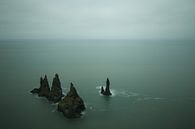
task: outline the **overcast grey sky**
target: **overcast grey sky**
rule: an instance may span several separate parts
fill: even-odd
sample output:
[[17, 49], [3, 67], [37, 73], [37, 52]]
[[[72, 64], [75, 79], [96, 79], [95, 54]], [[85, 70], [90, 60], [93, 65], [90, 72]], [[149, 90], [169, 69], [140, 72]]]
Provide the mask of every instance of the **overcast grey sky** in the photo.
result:
[[195, 39], [195, 0], [0, 0], [0, 39], [39, 39], [51, 38], [78, 39], [82, 38], [85, 39]]

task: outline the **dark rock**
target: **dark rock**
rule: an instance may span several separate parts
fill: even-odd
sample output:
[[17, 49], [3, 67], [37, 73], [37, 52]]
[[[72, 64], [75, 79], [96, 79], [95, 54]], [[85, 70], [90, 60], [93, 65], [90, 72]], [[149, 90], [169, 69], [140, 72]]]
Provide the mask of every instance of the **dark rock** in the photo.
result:
[[41, 76], [40, 81], [40, 89], [39, 87], [40, 91], [38, 94], [40, 96], [44, 96], [48, 98], [50, 94], [50, 89], [48, 81], [46, 74], [43, 80]]
[[62, 94], [62, 90], [60, 80], [58, 75], [57, 73], [53, 79], [51, 90], [50, 89], [47, 77], [45, 74], [44, 80], [41, 76], [40, 81], [40, 87], [38, 88], [34, 88], [31, 92], [31, 93], [36, 94], [38, 94], [38, 96], [43, 97], [49, 98], [47, 99], [54, 102], [55, 102], [55, 103], [61, 100], [61, 99], [64, 95]]
[[104, 96], [109, 96], [113, 94], [110, 92], [110, 82], [108, 78], [107, 78], [105, 91], [103, 87], [101, 87], [101, 94], [106, 95]]
[[64, 98], [64, 99], [59, 102], [58, 107], [58, 111], [63, 112], [64, 116], [68, 118], [76, 118], [81, 116], [81, 112], [85, 110], [85, 106], [83, 101], [81, 97], [78, 94], [75, 88], [71, 82], [70, 89], [70, 90]]
[[58, 74], [55, 74], [55, 77], [53, 79], [52, 85], [49, 97], [49, 101], [50, 100], [54, 102], [57, 102], [61, 100], [61, 99], [64, 95], [62, 93], [61, 83], [59, 78]]
[[42, 76], [40, 79], [40, 87], [39, 88], [35, 88], [30, 92], [34, 94], [36, 94], [34, 93], [38, 94], [38, 95], [43, 97], [43, 96], [48, 98], [50, 93], [49, 83], [48, 82], [46, 74], [43, 80]]
[[105, 93], [104, 92], [104, 89], [102, 85], [101, 90], [101, 94]]
[[40, 88], [35, 88], [29, 92], [33, 93], [31, 94], [36, 94], [34, 93], [38, 94], [40, 92]]

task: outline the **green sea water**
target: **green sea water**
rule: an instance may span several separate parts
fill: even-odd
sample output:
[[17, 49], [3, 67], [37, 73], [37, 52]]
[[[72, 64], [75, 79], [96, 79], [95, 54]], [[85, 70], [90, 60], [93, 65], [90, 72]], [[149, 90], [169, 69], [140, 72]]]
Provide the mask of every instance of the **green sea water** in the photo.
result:
[[[0, 128], [4, 129], [94, 129], [195, 129], [195, 41], [143, 41], [121, 40], [24, 40], [0, 41]], [[47, 74], [51, 87], [51, 83], [55, 73], [59, 74], [62, 85], [63, 91], [66, 95], [69, 89], [70, 82], [73, 82], [79, 94], [83, 99], [87, 108], [82, 117], [78, 119], [68, 119], [64, 117], [62, 113], [58, 112], [56, 105], [43, 98], [30, 94], [29, 91], [36, 87], [39, 87], [39, 78]], [[112, 97], [104, 97], [99, 94], [99, 90], [100, 86], [105, 85], [107, 76], [110, 78], [111, 84]]]

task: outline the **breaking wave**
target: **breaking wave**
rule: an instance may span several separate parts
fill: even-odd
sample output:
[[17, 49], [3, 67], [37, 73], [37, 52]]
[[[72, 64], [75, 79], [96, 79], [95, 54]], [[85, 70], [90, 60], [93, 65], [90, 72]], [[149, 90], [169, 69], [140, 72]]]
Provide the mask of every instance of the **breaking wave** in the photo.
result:
[[[112, 93], [112, 96], [110, 97], [116, 97], [114, 96], [129, 98], [134, 98], [138, 101], [142, 101], [153, 100], [166, 100], [166, 98], [158, 97], [153, 97], [148, 95], [144, 95], [134, 92], [122, 89], [110, 89]], [[100, 95], [100, 96], [104, 96], [100, 93], [101, 91], [101, 86], [97, 86], [96, 88], [98, 91]], [[104, 85], [103, 87], [105, 87]]]
[[[124, 90], [120, 90], [119, 88], [119, 90], [113, 89], [111, 88], [110, 90], [112, 94], [111, 98], [112, 97], [118, 96], [123, 97], [135, 97], [140, 95], [137, 93], [132, 92]], [[101, 86], [97, 86], [96, 89], [100, 92], [98, 93], [102, 96], [101, 92], [100, 94], [101, 90]], [[103, 87], [105, 87], [104, 85]]]

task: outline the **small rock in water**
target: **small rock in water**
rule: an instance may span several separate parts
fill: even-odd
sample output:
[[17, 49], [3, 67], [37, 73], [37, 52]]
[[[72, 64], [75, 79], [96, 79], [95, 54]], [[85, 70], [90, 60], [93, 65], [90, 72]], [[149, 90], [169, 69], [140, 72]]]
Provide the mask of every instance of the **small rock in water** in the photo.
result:
[[108, 77], [106, 81], [106, 86], [105, 91], [102, 85], [101, 90], [101, 94], [106, 95], [104, 96], [109, 96], [113, 94], [110, 92], [110, 82]]

